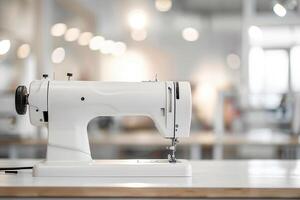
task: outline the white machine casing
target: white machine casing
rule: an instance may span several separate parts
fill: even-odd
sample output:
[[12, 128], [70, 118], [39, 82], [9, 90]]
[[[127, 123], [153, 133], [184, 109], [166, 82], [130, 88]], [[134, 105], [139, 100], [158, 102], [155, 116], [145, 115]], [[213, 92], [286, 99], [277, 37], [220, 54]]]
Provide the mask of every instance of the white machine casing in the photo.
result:
[[153, 120], [156, 127], [161, 136], [165, 138], [177, 138], [188, 137], [190, 132], [191, 112], [191, 91], [189, 82], [158, 81], [136, 82], [108, 82], [86, 81], [58, 81], [47, 79], [33, 81], [30, 85], [28, 100], [30, 120], [32, 125], [39, 126], [48, 126], [48, 142], [46, 160], [34, 166], [33, 173], [34, 176], [141, 176], [191, 176], [192, 171], [189, 162], [184, 160], [179, 160], [175, 163], [170, 163], [167, 159], [163, 160], [110, 160], [94, 161], [91, 156], [87, 130], [88, 123], [97, 116], [148, 116]]

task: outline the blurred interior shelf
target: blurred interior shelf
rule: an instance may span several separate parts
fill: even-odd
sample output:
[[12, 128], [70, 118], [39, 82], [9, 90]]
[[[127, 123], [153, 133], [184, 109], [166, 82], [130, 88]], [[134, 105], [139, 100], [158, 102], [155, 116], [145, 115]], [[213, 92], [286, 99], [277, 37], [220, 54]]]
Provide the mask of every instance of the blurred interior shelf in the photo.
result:
[[[228, 150], [234, 148], [237, 150], [234, 157], [229, 157], [229, 159], [235, 158], [244, 159], [260, 158], [261, 159], [300, 159], [300, 144], [299, 137], [295, 135], [290, 135], [282, 133], [273, 133], [269, 132], [265, 134], [258, 132], [251, 132], [244, 134], [233, 133], [217, 134], [216, 133], [207, 131], [208, 132], [192, 132], [189, 138], [181, 138], [178, 147], [182, 147], [186, 151], [185, 158], [194, 159], [212, 158], [213, 159], [228, 159]], [[121, 148], [128, 149], [133, 148], [156, 147], [162, 147], [161, 150], [170, 144], [170, 139], [164, 139], [155, 131], [135, 131], [130, 133], [126, 132], [93, 134], [89, 136], [91, 148], [95, 150], [95, 153], [100, 152], [96, 149], [101, 148], [111, 147], [118, 151]], [[26, 138], [12, 139], [0, 139], [0, 146], [2, 151], [6, 152], [3, 157], [6, 158], [24, 158], [23, 153], [25, 147], [30, 153], [30, 155], [35, 155], [34, 158], [42, 158], [46, 149], [47, 141], [46, 139], [40, 139]], [[209, 149], [209, 154], [207, 154], [207, 149]], [[25, 158], [30, 158], [26, 155], [25, 153]], [[116, 155], [122, 155], [117, 153]], [[97, 158], [102, 158], [101, 156]]]
[[[206, 131], [208, 132], [192, 132], [189, 138], [181, 138], [178, 144], [183, 146], [190, 145], [196, 145], [211, 146], [216, 144], [229, 145], [296, 145], [300, 145], [300, 141], [298, 136], [294, 135], [289, 135], [281, 133], [274, 133], [266, 135], [262, 134], [252, 133], [243, 134], [231, 133], [226, 133], [221, 136], [212, 132]], [[152, 146], [164, 146], [169, 145], [170, 141], [168, 139], [164, 139], [155, 131], [134, 131], [136, 132], [128, 133], [108, 134], [108, 133], [90, 136], [89, 139], [91, 145], [107, 145], [130, 146], [143, 146], [147, 145]], [[0, 139], [0, 145], [47, 145], [47, 139], [23, 138], [14, 138], [12, 139]]]

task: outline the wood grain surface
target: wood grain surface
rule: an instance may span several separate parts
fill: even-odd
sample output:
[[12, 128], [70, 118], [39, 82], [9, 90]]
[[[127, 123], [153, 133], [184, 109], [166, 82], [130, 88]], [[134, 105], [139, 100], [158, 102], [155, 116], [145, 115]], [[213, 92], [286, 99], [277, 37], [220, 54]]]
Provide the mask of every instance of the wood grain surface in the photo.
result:
[[296, 198], [300, 198], [300, 190], [297, 188], [288, 188], [290, 189], [276, 188], [272, 189], [268, 188], [137, 188], [115, 187], [45, 187], [2, 187], [0, 190], [0, 197], [125, 197], [153, 197], [164, 198], [168, 197], [177, 198]]

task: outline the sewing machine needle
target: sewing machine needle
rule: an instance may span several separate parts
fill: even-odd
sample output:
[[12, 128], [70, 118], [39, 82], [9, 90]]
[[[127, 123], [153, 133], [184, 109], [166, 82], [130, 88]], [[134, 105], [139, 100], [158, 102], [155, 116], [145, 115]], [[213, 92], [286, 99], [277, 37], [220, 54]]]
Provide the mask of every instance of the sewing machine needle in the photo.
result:
[[176, 150], [176, 145], [178, 141], [177, 142], [177, 138], [173, 138], [171, 139], [172, 143], [171, 141], [171, 146], [168, 148], [170, 151], [168, 155], [168, 159], [170, 163], [174, 163], [176, 162], [176, 158], [175, 154]]

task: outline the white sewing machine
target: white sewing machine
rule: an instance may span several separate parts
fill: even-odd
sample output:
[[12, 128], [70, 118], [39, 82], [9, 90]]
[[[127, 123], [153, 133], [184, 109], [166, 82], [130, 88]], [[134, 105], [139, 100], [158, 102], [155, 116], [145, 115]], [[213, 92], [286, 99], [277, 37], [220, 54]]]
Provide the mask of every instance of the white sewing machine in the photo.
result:
[[[47, 126], [49, 133], [46, 160], [33, 167], [33, 176], [39, 176], [149, 176], [191, 176], [192, 170], [188, 161], [184, 160], [176, 160], [175, 155], [177, 138], [189, 136], [191, 117], [191, 91], [189, 82], [156, 81], [138, 82], [107, 82], [85, 81], [57, 81], [48, 79], [45, 74], [43, 79], [34, 81], [30, 84], [29, 95], [25, 86], [19, 86], [16, 91], [16, 109], [18, 114], [25, 114], [28, 106], [29, 110], [30, 122], [35, 126]], [[87, 126], [90, 120], [99, 116], [148, 116], [153, 120], [159, 132], [163, 137], [171, 139], [171, 144], [168, 159], [152, 160], [110, 160], [96, 161], [92, 160], [91, 156], [87, 131]]]

